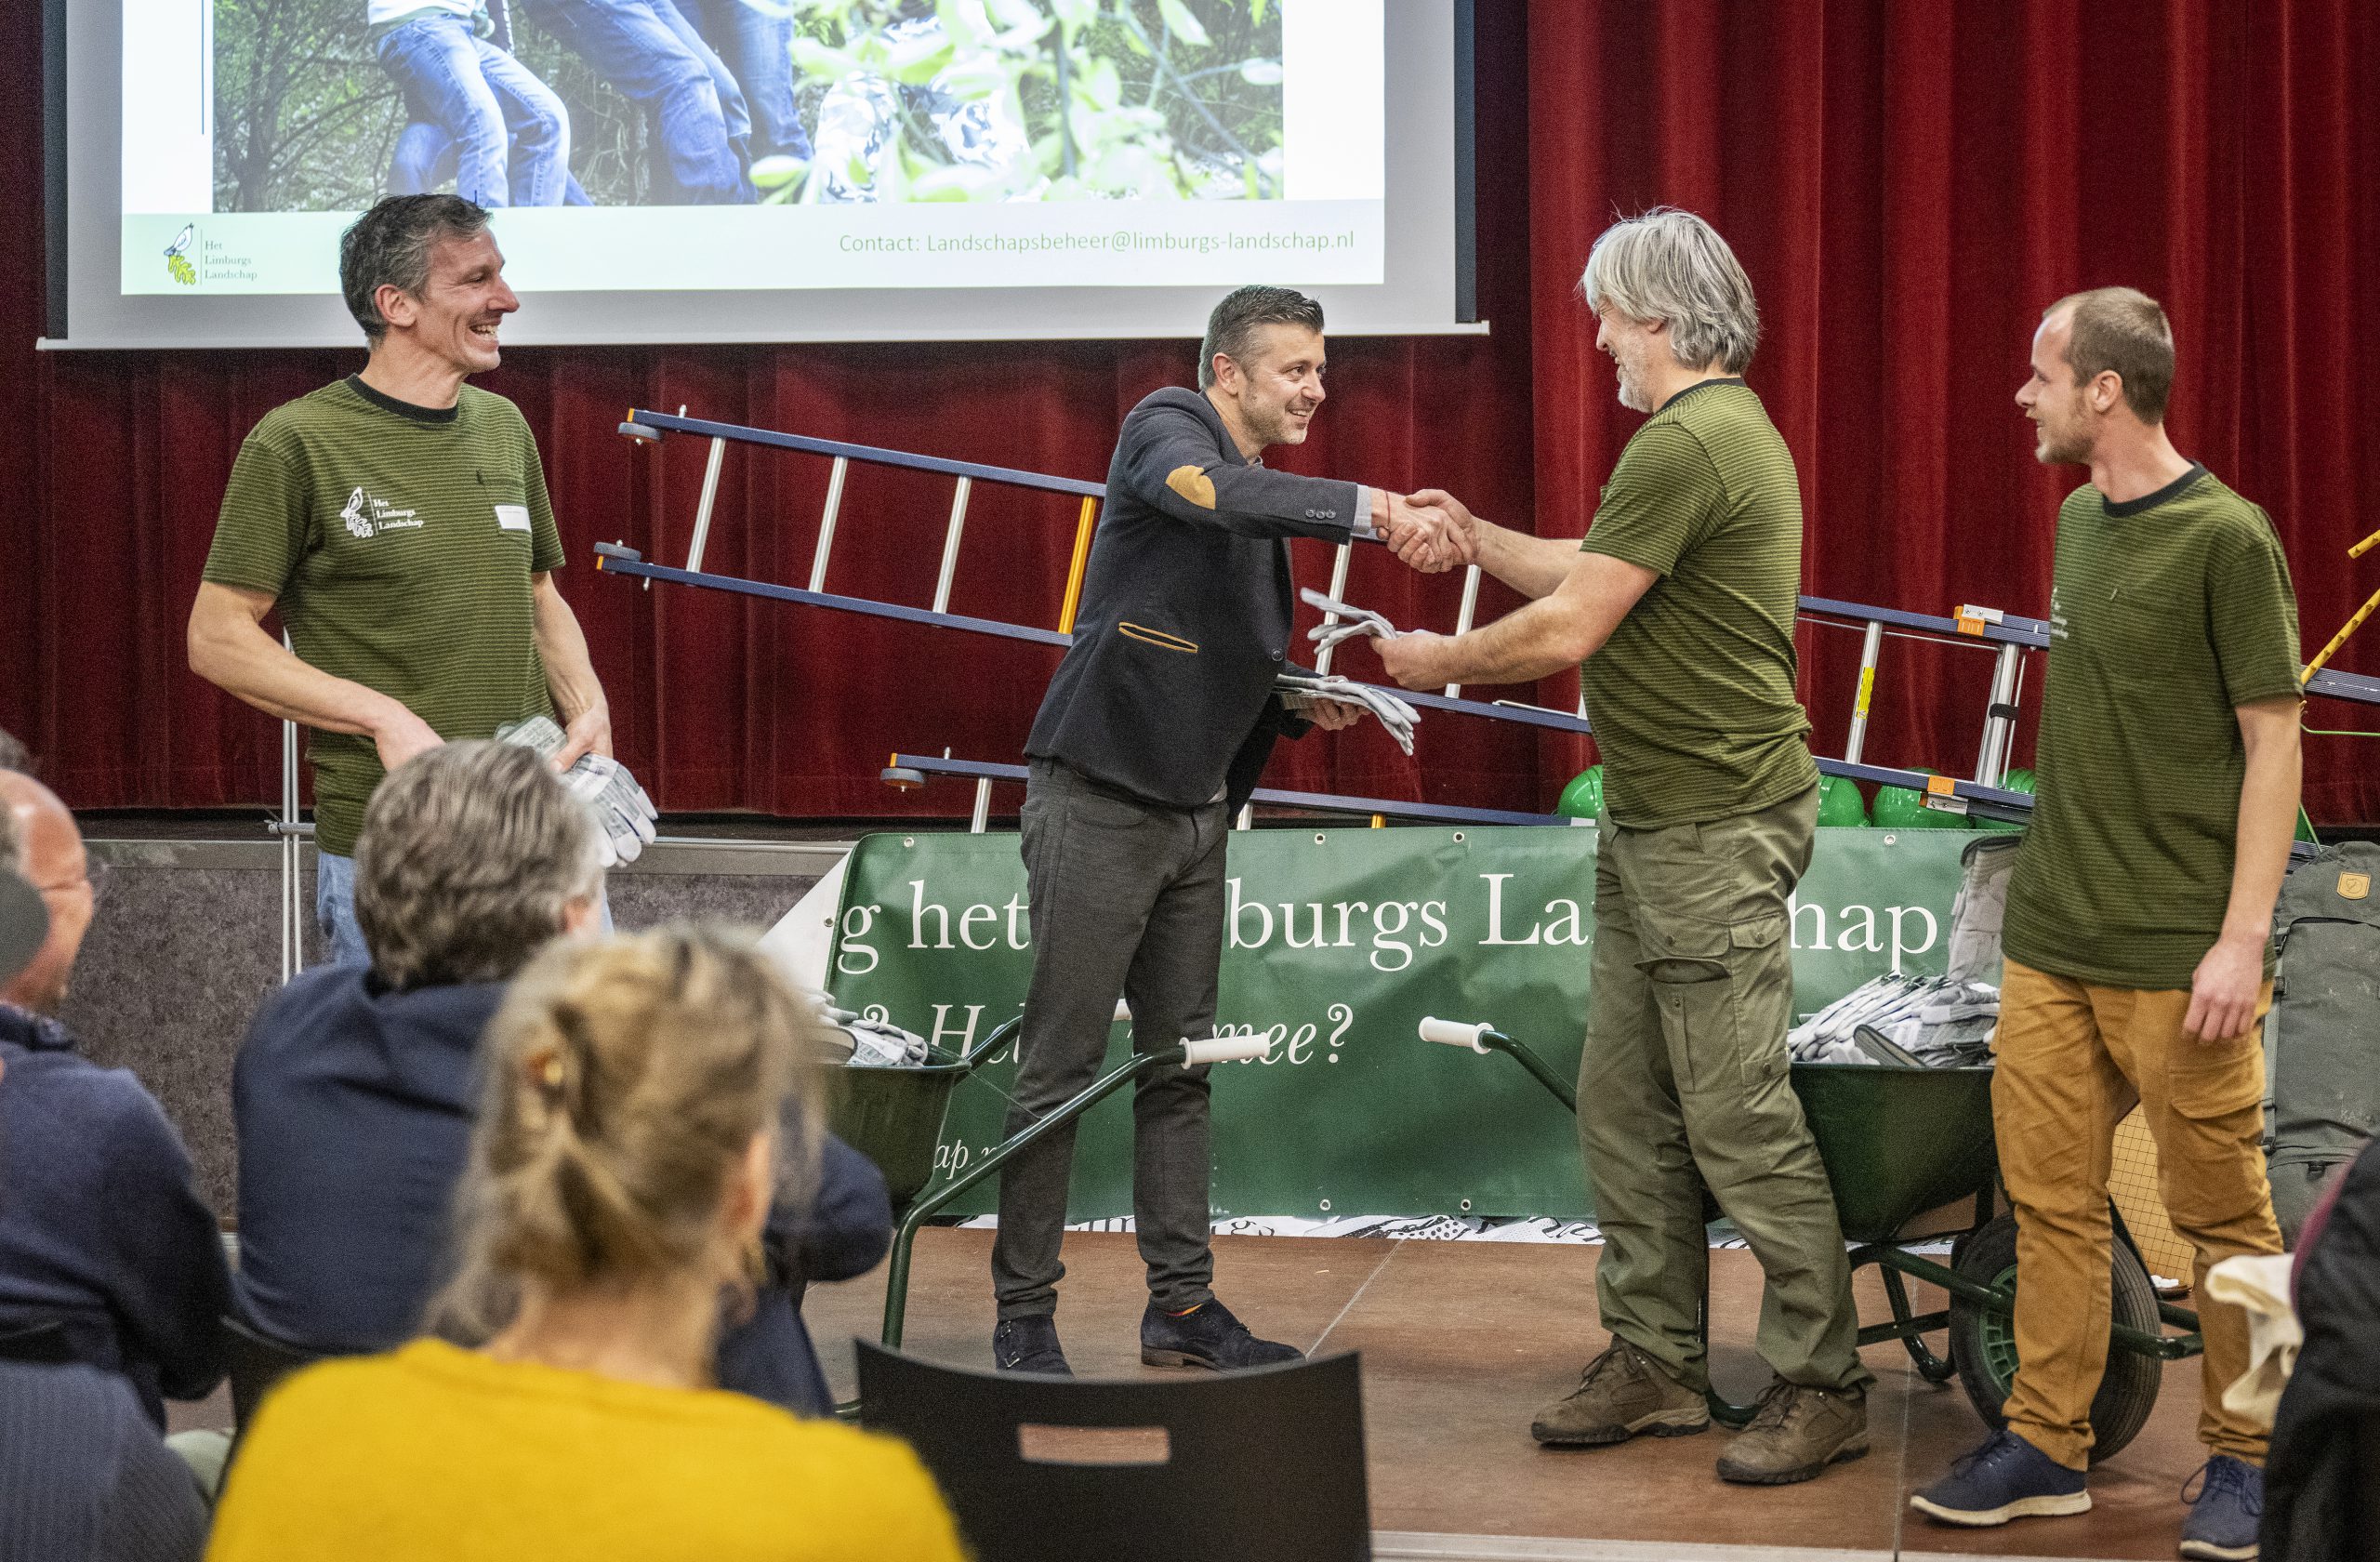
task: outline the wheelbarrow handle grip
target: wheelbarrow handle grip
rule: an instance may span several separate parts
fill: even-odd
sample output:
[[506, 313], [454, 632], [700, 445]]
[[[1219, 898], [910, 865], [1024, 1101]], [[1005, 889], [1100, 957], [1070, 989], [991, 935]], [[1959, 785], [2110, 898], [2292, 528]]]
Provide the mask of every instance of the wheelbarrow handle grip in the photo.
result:
[[1493, 1026], [1487, 1023], [1467, 1024], [1426, 1016], [1419, 1023], [1419, 1034], [1421, 1040], [1438, 1044], [1466, 1048], [1484, 1054], [1488, 1051], [1479, 1039], [1491, 1031]]
[[1223, 1062], [1250, 1060], [1264, 1056], [1271, 1044], [1270, 1037], [1261, 1034], [1248, 1037], [1223, 1037], [1183, 1041], [1184, 1066], [1194, 1067]]

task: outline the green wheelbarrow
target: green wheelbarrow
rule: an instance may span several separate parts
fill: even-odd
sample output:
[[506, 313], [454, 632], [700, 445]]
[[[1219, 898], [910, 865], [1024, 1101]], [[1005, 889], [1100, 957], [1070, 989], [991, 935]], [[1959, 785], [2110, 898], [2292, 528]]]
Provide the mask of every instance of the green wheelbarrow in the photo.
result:
[[944, 1175], [937, 1155], [946, 1107], [956, 1086], [1011, 1039], [1022, 1016], [1009, 1018], [962, 1054], [935, 1053], [925, 1066], [841, 1069], [827, 1116], [831, 1132], [874, 1162], [885, 1177], [896, 1224], [889, 1257], [881, 1343], [895, 1350], [902, 1343], [912, 1249], [917, 1232], [929, 1218], [1033, 1144], [1155, 1068], [1170, 1065], [1199, 1066], [1262, 1056], [1269, 1043], [1264, 1036], [1184, 1040], [1165, 1048], [1137, 1052], [1040, 1119], [999, 1144], [961, 1171]]
[[[1999, 1190], [1989, 1068], [1938, 1068], [1796, 1062], [1790, 1073], [1831, 1184], [1853, 1270], [1876, 1265], [1891, 1317], [1858, 1329], [1860, 1346], [1897, 1339], [1924, 1380], [1940, 1383], [1955, 1376], [1981, 1419], [1998, 1429], [2017, 1363], [2012, 1305], [2016, 1283], [2015, 1221], [1995, 1210]], [[2113, 1206], [2111, 1351], [2092, 1410], [2095, 1463], [2121, 1450], [2140, 1431], [2155, 1404], [2164, 1362], [2197, 1355], [2202, 1346], [2194, 1312], [2161, 1302], [2131, 1237]], [[1527, 1046], [1487, 1026], [1424, 1018], [1419, 1029], [1423, 1040], [1513, 1057], [1575, 1116], [1576, 1088]], [[1947, 1308], [1921, 1314], [1911, 1304], [1905, 1281], [1913, 1276], [1948, 1292]], [[1964, 1226], [1920, 1225], [1919, 1217], [1971, 1199], [1972, 1219]], [[1713, 1390], [1708, 1397], [1714, 1418], [1732, 1427], [1748, 1422], [1752, 1408], [1730, 1403]], [[1946, 1237], [1952, 1242], [1947, 1266], [1911, 1250]], [[1925, 1336], [1946, 1334], [1938, 1353]], [[1719, 1214], [1705, 1193], [1706, 1220]]]

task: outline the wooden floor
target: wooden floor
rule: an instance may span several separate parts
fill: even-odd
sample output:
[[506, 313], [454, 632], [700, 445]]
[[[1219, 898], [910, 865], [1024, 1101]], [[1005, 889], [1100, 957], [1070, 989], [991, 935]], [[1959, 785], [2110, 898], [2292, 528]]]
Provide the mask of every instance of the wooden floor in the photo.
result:
[[[2154, 1416], [2137, 1440], [2092, 1477], [2093, 1512], [1976, 1532], [1933, 1526], [1907, 1511], [1906, 1497], [1983, 1436], [1963, 1394], [1919, 1379], [1897, 1343], [1870, 1349], [1871, 1454], [1805, 1485], [1771, 1489], [1728, 1487], [1712, 1470], [1725, 1432], [1589, 1450], [1541, 1450], [1527, 1435], [1532, 1410], [1567, 1392], [1602, 1339], [1593, 1325], [1594, 1246], [1223, 1237], [1216, 1241], [1218, 1294], [1260, 1332], [1317, 1352], [1363, 1354], [1369, 1492], [1382, 1555], [1604, 1557], [1977, 1555], [2070, 1558], [2172, 1558], [2184, 1513], [2178, 1491], [2204, 1456], [2195, 1440], [2199, 1363], [2171, 1364]], [[1146, 1295], [1130, 1236], [1069, 1234], [1059, 1321], [1069, 1357], [1082, 1375], [1157, 1375], [1138, 1363], [1137, 1321]], [[931, 1229], [919, 1239], [905, 1348], [931, 1359], [989, 1367], [988, 1231]], [[1734, 1398], [1749, 1399], [1767, 1375], [1751, 1350], [1760, 1274], [1747, 1252], [1713, 1252], [1714, 1375]], [[882, 1270], [866, 1279], [812, 1289], [805, 1310], [840, 1397], [853, 1395], [851, 1336], [878, 1332]], [[1862, 1318], [1887, 1316], [1871, 1271], [1860, 1277]], [[1527, 1538], [1570, 1544], [1497, 1546], [1487, 1537]], [[1939, 1294], [1917, 1287], [1921, 1308], [1939, 1305]], [[1425, 1542], [1420, 1537], [1482, 1537], [1474, 1542]]]

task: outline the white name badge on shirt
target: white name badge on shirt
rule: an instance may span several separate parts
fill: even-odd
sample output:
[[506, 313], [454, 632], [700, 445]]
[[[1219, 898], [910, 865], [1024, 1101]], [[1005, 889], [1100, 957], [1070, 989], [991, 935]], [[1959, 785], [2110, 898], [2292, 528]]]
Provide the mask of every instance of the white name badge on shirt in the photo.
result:
[[525, 506], [498, 504], [493, 507], [498, 525], [503, 530], [528, 533], [532, 530], [530, 511]]

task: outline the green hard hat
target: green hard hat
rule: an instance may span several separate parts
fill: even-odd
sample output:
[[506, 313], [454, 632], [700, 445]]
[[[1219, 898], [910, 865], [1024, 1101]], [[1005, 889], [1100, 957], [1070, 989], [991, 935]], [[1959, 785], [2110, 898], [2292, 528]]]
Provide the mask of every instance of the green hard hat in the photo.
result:
[[1822, 827], [1866, 827], [1870, 824], [1864, 797], [1856, 782], [1849, 777], [1827, 774], [1819, 779], [1820, 800], [1817, 822]]
[[1604, 798], [1603, 764], [1597, 763], [1573, 778], [1565, 788], [1554, 811], [1562, 816], [1593, 820], [1601, 814]]
[[[1873, 804], [1873, 822], [1877, 827], [1901, 829], [1941, 828], [1961, 829], [1970, 827], [1968, 818], [1963, 814], [1924, 807], [1922, 792], [1914, 788], [1896, 786], [1879, 787]], [[1919, 774], [1930, 775], [1939, 773], [1921, 767]]]

